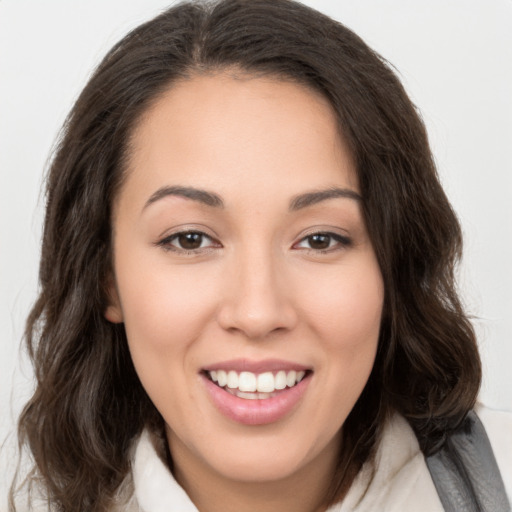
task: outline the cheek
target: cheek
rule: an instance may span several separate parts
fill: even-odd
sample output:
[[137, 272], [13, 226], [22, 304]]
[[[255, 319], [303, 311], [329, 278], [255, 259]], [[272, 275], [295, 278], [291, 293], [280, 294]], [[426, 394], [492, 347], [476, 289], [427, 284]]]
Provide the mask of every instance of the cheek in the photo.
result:
[[169, 265], [148, 262], [138, 265], [136, 259], [126, 258], [117, 263], [117, 279], [125, 326], [132, 357], [157, 355], [157, 357], [185, 350], [201, 334], [212, 315], [211, 313], [214, 308], [214, 297], [215, 283], [209, 282], [195, 269], [183, 267], [174, 268]]
[[205, 281], [203, 275], [197, 271], [183, 267], [173, 268], [168, 265], [147, 262], [143, 265], [134, 258], [126, 257], [117, 262], [117, 280], [129, 349], [136, 371], [143, 386], [156, 407], [168, 419], [172, 410], [179, 417], [186, 417], [188, 406], [192, 398], [189, 383], [183, 375], [195, 375], [194, 371], [188, 371], [194, 368], [194, 345], [208, 327], [214, 309], [215, 283]]
[[316, 318], [314, 325], [323, 339], [344, 350], [358, 350], [367, 344], [373, 345], [378, 339], [382, 312], [384, 293], [382, 279], [376, 263], [371, 265], [348, 265], [335, 272], [323, 276], [319, 275], [311, 276], [310, 290], [304, 303], [310, 317]]
[[322, 377], [322, 385], [331, 390], [334, 402], [344, 405], [338, 410], [342, 421], [352, 407], [365, 386], [373, 367], [379, 339], [384, 293], [381, 275], [377, 263], [371, 259], [363, 264], [346, 264], [332, 272], [309, 277], [310, 282], [308, 287], [311, 291], [304, 300], [304, 317], [310, 318], [310, 325], [319, 341], [318, 355], [327, 371]]
[[382, 279], [378, 265], [371, 259], [340, 265], [337, 269], [319, 268], [317, 272], [308, 274], [301, 284], [302, 308], [302, 317], [308, 320], [309, 332], [313, 331], [313, 337], [315, 344], [313, 348], [318, 367], [315, 384], [322, 399], [317, 402], [315, 414], [316, 418], [311, 420], [323, 434], [325, 440], [334, 436], [344, 422], [360, 396], [367, 382], [373, 366], [378, 345], [384, 294]]

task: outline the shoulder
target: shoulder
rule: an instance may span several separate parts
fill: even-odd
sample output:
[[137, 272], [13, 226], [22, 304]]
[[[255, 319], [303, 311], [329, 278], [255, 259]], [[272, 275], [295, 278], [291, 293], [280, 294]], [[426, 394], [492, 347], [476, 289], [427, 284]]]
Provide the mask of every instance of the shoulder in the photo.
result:
[[479, 404], [475, 407], [475, 411], [483, 424], [487, 434], [503, 480], [509, 501], [512, 503], [512, 412], [495, 410]]
[[408, 422], [400, 414], [396, 413], [389, 418], [384, 427], [376, 455], [373, 459], [365, 464], [342, 502], [332, 507], [328, 512], [372, 512], [376, 510], [388, 512], [395, 512], [404, 510], [418, 512], [441, 512], [443, 509], [438, 496], [416, 437]]

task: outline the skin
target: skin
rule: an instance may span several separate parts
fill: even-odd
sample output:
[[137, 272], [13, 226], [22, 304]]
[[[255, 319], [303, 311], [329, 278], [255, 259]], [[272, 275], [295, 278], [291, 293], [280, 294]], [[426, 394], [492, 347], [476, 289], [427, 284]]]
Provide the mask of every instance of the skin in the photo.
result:
[[[337, 187], [358, 194], [359, 188], [352, 158], [339, 132], [334, 113], [326, 100], [303, 86], [275, 79], [226, 74], [200, 75], [174, 85], [157, 100], [135, 128], [126, 180], [116, 201], [114, 211], [114, 282], [112, 301], [104, 314], [111, 322], [124, 322], [132, 358], [143, 386], [166, 422], [168, 440], [175, 466], [175, 476], [201, 511], [295, 510], [309, 512], [322, 509], [322, 499], [335, 466], [342, 425], [363, 390], [373, 366], [379, 334], [384, 292], [380, 270], [365, 226], [360, 201], [352, 197], [332, 197], [292, 211], [289, 203], [300, 194]], [[201, 371], [207, 365], [237, 358], [257, 360], [276, 358], [304, 365], [313, 370], [306, 392], [291, 413], [270, 425], [242, 425], [221, 414], [206, 393]], [[195, 199], [154, 193], [169, 186], [193, 187], [215, 193], [224, 203], [223, 207], [209, 206]], [[173, 234], [191, 229], [205, 233], [198, 249], [185, 251]], [[309, 235], [317, 233], [333, 233], [322, 251]], [[343, 236], [350, 241], [342, 244], [333, 235]]]

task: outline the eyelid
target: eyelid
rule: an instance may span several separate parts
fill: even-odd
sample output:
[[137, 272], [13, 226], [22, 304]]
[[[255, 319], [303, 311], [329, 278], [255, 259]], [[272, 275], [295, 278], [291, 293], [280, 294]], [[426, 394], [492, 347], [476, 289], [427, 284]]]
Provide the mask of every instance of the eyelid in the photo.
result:
[[[348, 235], [342, 234], [338, 231], [334, 231], [333, 228], [320, 228], [311, 229], [306, 232], [301, 234], [299, 240], [292, 245], [292, 249], [303, 250], [315, 253], [319, 253], [321, 254], [343, 250], [349, 247], [354, 243]], [[330, 237], [337, 242], [337, 245], [333, 247], [329, 247], [325, 249], [319, 249], [304, 247], [299, 247], [297, 246], [311, 237], [316, 235], [324, 235]]]
[[[221, 248], [222, 244], [218, 241], [218, 237], [208, 232], [211, 231], [202, 226], [192, 225], [186, 225], [174, 228], [171, 232], [166, 232], [163, 236], [162, 234], [154, 244], [154, 245], [163, 249], [169, 251], [184, 255], [194, 255], [203, 254], [214, 249]], [[201, 247], [194, 249], [187, 249], [174, 246], [171, 243], [181, 235], [189, 234], [190, 233], [197, 233], [213, 242], [207, 247]]]

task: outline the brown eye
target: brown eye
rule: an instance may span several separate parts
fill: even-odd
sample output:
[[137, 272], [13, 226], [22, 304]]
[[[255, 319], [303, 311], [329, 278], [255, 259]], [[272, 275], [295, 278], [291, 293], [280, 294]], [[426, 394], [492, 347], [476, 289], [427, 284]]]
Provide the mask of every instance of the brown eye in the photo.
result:
[[163, 247], [164, 249], [173, 251], [179, 253], [189, 253], [198, 252], [211, 248], [218, 248], [222, 246], [216, 241], [201, 231], [183, 231], [171, 235], [158, 242], [156, 245]]
[[200, 248], [202, 245], [204, 236], [202, 233], [194, 232], [190, 232], [186, 233], [182, 233], [178, 235], [175, 241], [180, 248], [187, 250], [192, 250]]
[[345, 248], [351, 245], [351, 239], [336, 233], [326, 232], [318, 232], [307, 236], [300, 240], [300, 242], [293, 247], [297, 249], [304, 249], [312, 251], [329, 252]]
[[307, 237], [310, 248], [318, 250], [324, 250], [330, 247], [332, 237], [327, 234], [317, 234]]

